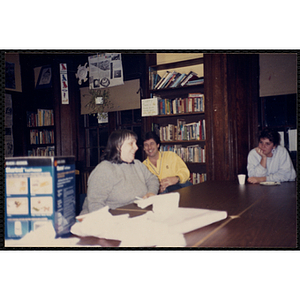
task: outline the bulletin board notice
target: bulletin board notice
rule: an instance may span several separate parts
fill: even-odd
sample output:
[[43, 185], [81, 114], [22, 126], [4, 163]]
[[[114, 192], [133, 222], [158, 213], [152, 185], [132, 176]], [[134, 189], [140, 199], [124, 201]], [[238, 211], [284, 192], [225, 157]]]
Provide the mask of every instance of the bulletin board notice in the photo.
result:
[[154, 98], [142, 99], [142, 117], [147, 116], [151, 116], [158, 115], [158, 98], [156, 97], [152, 97]]

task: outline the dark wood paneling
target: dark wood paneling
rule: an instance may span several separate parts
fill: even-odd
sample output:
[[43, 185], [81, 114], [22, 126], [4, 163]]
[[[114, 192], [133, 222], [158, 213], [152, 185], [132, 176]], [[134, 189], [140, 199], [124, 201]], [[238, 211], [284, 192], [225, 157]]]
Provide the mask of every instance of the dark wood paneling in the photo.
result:
[[256, 143], [257, 121], [258, 79], [258, 56], [253, 54], [237, 55], [233, 54], [228, 56], [228, 86], [229, 108], [229, 123], [231, 156], [231, 172], [235, 174], [242, 173], [246, 173], [247, 159], [247, 155]]
[[246, 173], [247, 160], [247, 156], [254, 144], [257, 128], [257, 110], [258, 88], [258, 56], [254, 54], [206, 54], [204, 66], [205, 82], [207, 136], [206, 148], [207, 146], [208, 180], [231, 180], [235, 179], [238, 173]]
[[27, 120], [26, 119], [26, 103], [24, 100], [23, 94], [19, 92], [6, 91], [5, 93], [10, 94], [12, 98], [13, 120], [13, 127], [12, 125], [14, 144], [14, 156], [22, 156], [27, 155], [26, 148], [23, 146], [27, 144], [27, 138], [29, 144], [29, 131], [26, 125], [22, 126], [23, 125], [21, 124], [26, 124]]
[[208, 180], [215, 180], [228, 179], [228, 169], [229, 163], [228, 158], [228, 103], [227, 80], [227, 58], [225, 54], [209, 54], [205, 56], [204, 70], [205, 80], [205, 113], [207, 133], [207, 139], [206, 143], [207, 151], [207, 160], [208, 168], [207, 170]]

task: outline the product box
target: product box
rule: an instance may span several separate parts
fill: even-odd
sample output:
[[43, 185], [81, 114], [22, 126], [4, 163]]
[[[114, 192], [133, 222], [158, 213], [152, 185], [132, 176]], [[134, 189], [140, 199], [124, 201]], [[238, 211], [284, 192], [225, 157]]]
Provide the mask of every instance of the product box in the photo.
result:
[[56, 237], [60, 237], [69, 234], [71, 226], [75, 223], [76, 208], [75, 169], [75, 161], [74, 157], [43, 157], [11, 157], [5, 159], [5, 239], [20, 239], [29, 232], [33, 231], [47, 222], [52, 221], [56, 233]]

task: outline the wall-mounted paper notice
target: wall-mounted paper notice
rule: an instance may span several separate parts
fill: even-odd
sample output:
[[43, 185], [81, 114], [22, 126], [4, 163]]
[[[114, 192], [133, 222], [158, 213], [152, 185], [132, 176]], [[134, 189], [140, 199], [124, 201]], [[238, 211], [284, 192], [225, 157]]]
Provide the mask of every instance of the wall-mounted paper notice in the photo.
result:
[[289, 131], [288, 129], [289, 145], [289, 151], [297, 151], [297, 129], [290, 129]]
[[158, 115], [158, 98], [156, 97], [152, 97], [154, 98], [142, 99], [142, 116], [149, 116]]

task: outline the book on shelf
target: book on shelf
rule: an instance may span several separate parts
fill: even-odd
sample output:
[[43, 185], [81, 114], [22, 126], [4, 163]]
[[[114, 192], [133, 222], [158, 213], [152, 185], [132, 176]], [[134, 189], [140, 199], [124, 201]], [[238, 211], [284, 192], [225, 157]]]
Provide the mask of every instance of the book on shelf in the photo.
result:
[[151, 131], [155, 132], [159, 137], [159, 133], [160, 125], [156, 123], [152, 123], [151, 127]]
[[163, 99], [159, 99], [158, 102], [158, 115], [177, 114], [193, 112], [204, 112], [204, 95], [202, 94], [189, 94], [189, 97], [185, 98]]
[[195, 85], [202, 84], [204, 83], [204, 78], [202, 77], [194, 80], [190, 80], [184, 85], [189, 86]]
[[167, 71], [165, 73], [154, 87], [154, 89], [158, 89], [159, 86], [163, 83], [166, 78], [170, 73], [171, 72]]
[[200, 93], [190, 93], [188, 96], [188, 97], [192, 103], [189, 105], [192, 105], [192, 112], [203, 112], [205, 111], [204, 98], [204, 94]]
[[155, 71], [151, 71], [150, 69], [149, 74], [149, 85], [150, 89], [154, 89], [154, 88], [161, 78], [161, 76]]
[[196, 73], [192, 71], [191, 70], [181, 83], [181, 84], [179, 85], [184, 86], [186, 85], [188, 81], [193, 80], [199, 79], [197, 73]]
[[203, 163], [205, 163], [206, 162], [205, 155], [206, 150], [205, 152], [206, 147], [204, 146], [201, 147], [200, 145], [191, 145], [193, 146], [188, 146], [189, 158], [188, 162]]
[[186, 123], [185, 119], [177, 119], [177, 131], [176, 140], [183, 140], [184, 132], [184, 126]]
[[191, 173], [191, 181], [193, 184], [197, 184], [202, 183], [206, 181], [207, 181], [207, 174], [205, 173], [193, 173], [195, 172]]
[[176, 80], [181, 74], [177, 72], [174, 72], [174, 73], [170, 79], [169, 80], [164, 87], [165, 88], [170, 88]]
[[158, 83], [161, 78], [162, 77], [158, 74], [155, 74], [154, 81], [152, 87], [153, 87]]
[[175, 139], [176, 130], [176, 126], [172, 124], [168, 124], [167, 126], [163, 126], [159, 128], [159, 136], [161, 141], [174, 141]]
[[172, 105], [171, 100], [169, 99], [159, 99], [158, 102], [159, 111], [159, 115], [173, 114], [173, 109], [171, 105]]
[[174, 70], [173, 72], [169, 72], [169, 73], [165, 78], [163, 82], [157, 87], [157, 89], [161, 89], [165, 88], [165, 87], [169, 81], [176, 72]]
[[175, 144], [175, 145], [166, 144], [160, 146], [160, 151], [171, 151], [177, 154], [184, 162], [199, 163], [205, 163], [205, 146], [195, 145], [188, 146], [184, 147], [180, 144], [180, 145]]
[[36, 113], [34, 112], [26, 112], [27, 118], [27, 126], [30, 127], [49, 126], [53, 126], [54, 124], [54, 117], [53, 110], [45, 109], [38, 109]]
[[184, 139], [187, 140], [196, 140], [198, 136], [197, 135], [197, 134], [199, 130], [197, 130], [198, 125], [197, 122], [193, 122], [191, 123], [185, 124], [184, 129]]
[[170, 99], [165, 99], [165, 113], [168, 115], [173, 113]]
[[169, 141], [190, 141], [194, 140], [203, 141], [206, 139], [205, 128], [205, 119], [201, 120], [197, 122], [186, 123], [186, 119], [177, 119], [176, 121], [176, 125], [170, 124], [165, 125], [159, 127], [159, 135], [162, 142]]
[[49, 146], [45, 147], [40, 147], [34, 148], [30, 150], [28, 150], [28, 156], [55, 156], [55, 146]]
[[173, 88], [178, 87], [183, 79], [185, 78], [186, 74], [184, 73], [182, 74], [180, 74], [180, 75], [174, 82], [170, 87]]
[[30, 144], [54, 144], [54, 130], [41, 130], [34, 129], [30, 130]]
[[200, 119], [197, 123], [196, 128], [195, 126], [196, 135], [196, 139], [199, 140], [204, 140], [206, 139], [205, 126], [205, 119], [201, 120]]
[[150, 89], [161, 89], [172, 88], [202, 84], [204, 83], [204, 77], [198, 77], [197, 73], [193, 71], [190, 71], [187, 75], [186, 73], [182, 73], [182, 74], [176, 71], [166, 71], [162, 77], [157, 74], [157, 73], [153, 71], [151, 72], [150, 70], [149, 77], [149, 85]]

